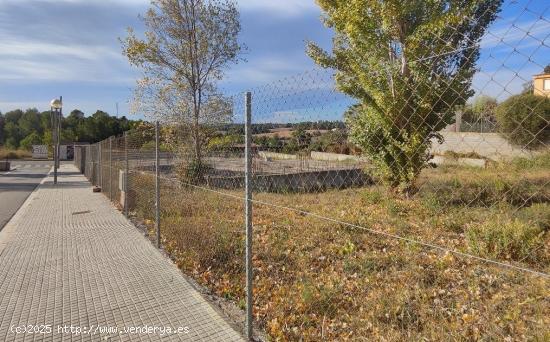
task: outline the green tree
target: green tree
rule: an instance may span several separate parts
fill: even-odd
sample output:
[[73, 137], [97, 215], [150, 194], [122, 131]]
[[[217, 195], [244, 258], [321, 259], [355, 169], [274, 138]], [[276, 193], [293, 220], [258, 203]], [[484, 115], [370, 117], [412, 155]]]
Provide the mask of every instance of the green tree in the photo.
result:
[[23, 139], [21, 140], [20, 144], [20, 148], [30, 151], [32, 149], [32, 145], [40, 145], [44, 142], [43, 141], [42, 137], [35, 131], [33, 131]]
[[66, 135], [72, 138], [71, 140], [81, 142], [81, 139], [87, 135], [85, 131], [84, 133], [81, 128], [85, 120], [85, 116], [83, 112], [75, 108], [63, 121], [63, 128], [67, 131]]
[[482, 95], [475, 98], [472, 105], [472, 110], [474, 115], [477, 120], [476, 121], [482, 120], [489, 121], [496, 121], [495, 112], [496, 108], [498, 104], [497, 100], [491, 96]]
[[521, 94], [509, 98], [497, 107], [496, 112], [498, 122], [500, 130], [508, 139], [513, 144], [522, 147], [532, 149], [542, 146], [547, 146], [550, 142], [550, 98], [545, 97], [532, 94]]
[[280, 151], [283, 145], [283, 142], [279, 135], [276, 134], [268, 138], [267, 145], [269, 150], [276, 151]]
[[43, 144], [48, 146], [51, 149], [53, 145], [53, 141], [52, 132], [48, 130], [49, 131], [45, 131], [44, 134], [42, 141]]
[[227, 67], [231, 64], [238, 62], [242, 47], [238, 40], [238, 35], [241, 29], [237, 7], [233, 0], [152, 0], [152, 7], [147, 12], [143, 19], [146, 28], [145, 39], [139, 39], [131, 28], [127, 38], [122, 41], [124, 53], [131, 63], [144, 71], [145, 77], [138, 82], [134, 103], [134, 110], [151, 116], [164, 118], [184, 126], [193, 144], [193, 150], [196, 161], [200, 166], [203, 145], [206, 145], [204, 126], [228, 122], [232, 113], [226, 102], [216, 94], [216, 82], [221, 80]]
[[316, 139], [311, 148], [314, 151], [336, 153], [350, 154], [351, 150], [348, 141], [348, 137], [346, 132], [343, 130], [336, 129], [338, 130], [331, 131], [321, 135], [321, 136]]
[[0, 145], [3, 145], [4, 143], [5, 138], [4, 135], [4, 129], [5, 121], [4, 117], [0, 111]]
[[4, 114], [5, 121], [6, 123], [10, 122], [16, 124], [18, 124], [19, 120], [22, 116], [24, 113], [22, 110], [18, 109], [16, 110], [10, 111]]
[[100, 140], [103, 140], [113, 135], [117, 131], [117, 127], [113, 126], [115, 125], [113, 118], [107, 113], [103, 111], [99, 110], [92, 115], [93, 125], [93, 132], [94, 136]]
[[27, 136], [34, 132], [40, 135], [43, 131], [43, 129], [40, 118], [40, 114], [37, 109], [33, 108], [34, 109], [27, 109], [19, 119], [18, 124], [21, 130], [21, 134], [26, 137]]
[[72, 111], [71, 112], [67, 118], [68, 120], [72, 120], [70, 119], [77, 121], [83, 120], [85, 117], [85, 113], [80, 110], [76, 109]]
[[495, 19], [503, 0], [386, 0], [317, 0], [325, 15], [325, 24], [335, 31], [332, 55], [312, 43], [308, 44], [308, 53], [319, 65], [336, 69], [336, 82], [339, 89], [359, 101], [346, 112], [346, 122], [350, 129], [350, 138], [377, 164], [381, 174], [393, 190], [408, 194], [415, 190], [414, 182], [422, 169], [427, 164], [432, 138], [442, 139], [439, 131], [453, 121], [455, 107], [464, 104], [473, 94], [470, 88], [480, 50], [479, 43], [489, 24]]
[[496, 99], [492, 97], [484, 95], [476, 96], [472, 102], [473, 103], [468, 103], [462, 106], [457, 106], [457, 110], [462, 110], [462, 119], [463, 121], [471, 124], [475, 123], [492, 122], [496, 122], [496, 107], [499, 105]]
[[[61, 129], [61, 140], [64, 142], [87, 142], [94, 143], [102, 140], [114, 135], [119, 135], [135, 126], [139, 121], [130, 121], [125, 117], [118, 118], [100, 110], [87, 118], [82, 111], [75, 109], [66, 118], [62, 118]], [[34, 109], [29, 109], [24, 112], [19, 109], [0, 115], [0, 144], [4, 144], [11, 148], [17, 148], [21, 147], [26, 148], [37, 142], [36, 135], [45, 144], [51, 144], [51, 136], [52, 132], [50, 111], [46, 111], [41, 113]]]
[[296, 144], [300, 149], [304, 149], [308, 148], [310, 143], [311, 143], [312, 135], [307, 132], [305, 127], [303, 125], [301, 126], [297, 126], [297, 128], [293, 131], [291, 135]]
[[5, 143], [6, 146], [11, 149], [17, 149], [19, 146], [21, 138], [22, 138], [21, 131], [18, 125], [12, 121], [7, 121], [4, 127]]

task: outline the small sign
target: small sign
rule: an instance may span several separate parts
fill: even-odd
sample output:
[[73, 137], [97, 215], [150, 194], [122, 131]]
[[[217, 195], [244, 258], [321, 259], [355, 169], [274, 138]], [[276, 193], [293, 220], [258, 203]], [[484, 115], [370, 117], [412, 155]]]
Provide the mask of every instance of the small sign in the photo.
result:
[[33, 145], [32, 148], [32, 158], [35, 159], [47, 159], [48, 157], [48, 149], [47, 145]]

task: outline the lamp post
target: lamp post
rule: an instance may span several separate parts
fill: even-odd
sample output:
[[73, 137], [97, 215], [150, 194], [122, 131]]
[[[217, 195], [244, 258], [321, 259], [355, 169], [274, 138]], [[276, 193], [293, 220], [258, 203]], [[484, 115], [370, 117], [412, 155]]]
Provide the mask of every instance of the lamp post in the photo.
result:
[[50, 104], [51, 108], [52, 132], [52, 138], [54, 146], [54, 152], [53, 150], [54, 158], [54, 184], [57, 184], [57, 176], [59, 165], [59, 154], [60, 150], [59, 146], [60, 142], [60, 130], [61, 126], [62, 106], [62, 96], [61, 98], [52, 100]]

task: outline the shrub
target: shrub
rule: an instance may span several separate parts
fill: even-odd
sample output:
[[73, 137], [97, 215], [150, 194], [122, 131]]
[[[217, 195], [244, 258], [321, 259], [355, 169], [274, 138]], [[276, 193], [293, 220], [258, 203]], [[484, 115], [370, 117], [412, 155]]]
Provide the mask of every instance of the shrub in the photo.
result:
[[524, 208], [516, 212], [515, 215], [517, 218], [523, 221], [537, 226], [546, 231], [550, 230], [550, 203], [538, 203], [528, 207]]
[[[155, 151], [156, 149], [156, 142], [154, 141], [148, 141], [141, 146], [140, 150], [145, 151]], [[161, 143], [159, 147], [160, 152], [170, 152], [172, 151], [171, 147], [167, 144], [165, 143]]]
[[188, 163], [181, 164], [178, 168], [178, 175], [181, 181], [185, 183], [196, 185], [203, 184], [206, 182], [206, 174], [213, 168], [205, 162], [194, 159]]
[[139, 217], [146, 219], [154, 219], [155, 211], [155, 200], [154, 196], [155, 192], [155, 181], [154, 174], [132, 173], [129, 180], [130, 190], [130, 194], [135, 202], [135, 208], [134, 209]]
[[227, 150], [236, 145], [244, 143], [244, 135], [226, 135], [212, 138], [208, 143], [207, 148], [210, 151], [222, 151]]
[[498, 124], [500, 129], [512, 144], [528, 148], [535, 148], [550, 142], [550, 99], [532, 94], [515, 95], [498, 106], [496, 111]]
[[154, 141], [149, 141], [140, 146], [142, 147], [139, 149], [142, 151], [155, 151], [156, 147], [156, 142]]
[[550, 169], [550, 151], [537, 155], [531, 158], [521, 157], [517, 157], [511, 160], [509, 164], [507, 163], [502, 165], [502, 167], [507, 168], [511, 166], [517, 170], [527, 170], [539, 168], [544, 169]]
[[31, 158], [31, 153], [27, 151], [21, 150], [8, 150], [0, 148], [0, 160], [22, 159]]
[[505, 259], [517, 261], [538, 261], [541, 256], [538, 248], [543, 242], [544, 229], [536, 225], [516, 219], [512, 221], [500, 222], [497, 220], [492, 220], [480, 225], [469, 227], [466, 232], [468, 247], [473, 253], [480, 256], [501, 259]]
[[528, 179], [515, 176], [505, 177], [499, 175], [480, 172], [476, 174], [467, 176], [463, 174], [461, 178], [456, 177], [440, 180], [433, 180], [430, 184], [425, 186], [422, 192], [423, 198], [437, 197], [442, 204], [450, 205], [476, 207], [488, 207], [496, 205], [500, 203], [507, 203], [519, 207], [527, 206], [536, 203], [542, 203], [547, 201], [549, 194], [548, 188], [544, 185], [548, 182], [544, 179]]
[[32, 132], [32, 133], [22, 140], [21, 139], [20, 145], [21, 149], [28, 151], [32, 150], [32, 146], [34, 145], [38, 145], [42, 144], [42, 139], [38, 133], [36, 132]]
[[484, 157], [475, 152], [460, 153], [454, 151], [448, 150], [443, 153], [443, 156], [447, 158], [453, 159], [466, 158], [480, 159], [484, 159]]
[[199, 266], [205, 269], [213, 268], [217, 270], [231, 270], [233, 266], [237, 266], [243, 253], [241, 236], [232, 232], [233, 227], [229, 226], [226, 221], [222, 220], [218, 217], [219, 222], [214, 222], [214, 218], [208, 218], [188, 217], [184, 219], [173, 212], [169, 215], [163, 216], [163, 234], [170, 241], [174, 241], [180, 252], [179, 259], [180, 265], [190, 270], [195, 266]]

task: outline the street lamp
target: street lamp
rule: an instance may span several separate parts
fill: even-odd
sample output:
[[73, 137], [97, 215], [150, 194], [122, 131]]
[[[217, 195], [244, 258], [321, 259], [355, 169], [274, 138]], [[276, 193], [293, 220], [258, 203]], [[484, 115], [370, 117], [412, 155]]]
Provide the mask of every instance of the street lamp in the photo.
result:
[[54, 184], [57, 184], [57, 175], [59, 166], [60, 138], [60, 134], [62, 111], [62, 97], [58, 98], [60, 99], [55, 99], [50, 102], [51, 111], [52, 129], [52, 135], [54, 147]]

